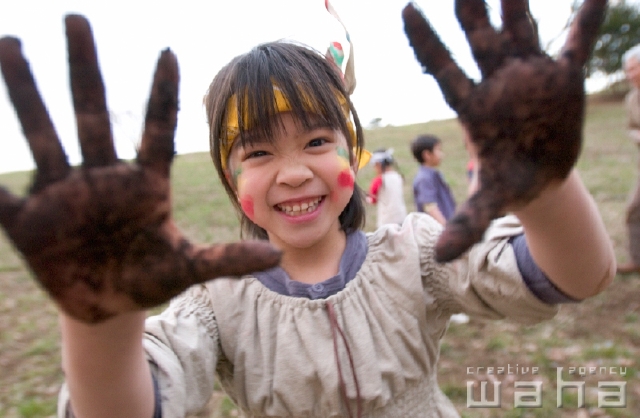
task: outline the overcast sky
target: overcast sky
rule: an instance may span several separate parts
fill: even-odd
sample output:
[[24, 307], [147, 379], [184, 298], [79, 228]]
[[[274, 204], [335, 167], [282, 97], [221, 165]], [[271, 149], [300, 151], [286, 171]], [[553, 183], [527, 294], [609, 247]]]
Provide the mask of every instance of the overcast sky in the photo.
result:
[[[71, 162], [80, 162], [68, 84], [63, 18], [66, 13], [80, 13], [88, 17], [92, 25], [107, 91], [108, 106], [114, 116], [113, 127], [118, 153], [121, 158], [132, 158], [156, 60], [161, 50], [169, 46], [177, 55], [181, 71], [180, 110], [176, 142], [178, 154], [208, 150], [207, 130], [201, 99], [215, 73], [233, 57], [262, 42], [284, 38], [296, 39], [324, 51], [331, 40], [347, 45], [342, 26], [324, 9], [324, 0], [183, 0], [179, 2], [159, 0], [91, 0], [20, 0], [0, 3], [0, 36], [12, 35], [20, 38], [40, 90]], [[407, 1], [333, 0], [332, 4], [348, 28], [354, 44], [357, 87], [352, 98], [364, 125], [374, 118], [382, 118], [384, 124], [401, 125], [454, 117], [432, 78], [422, 73], [404, 34], [401, 13]], [[8, 98], [4, 84], [0, 82], [0, 173], [33, 168], [31, 156]], [[478, 73], [453, 12], [453, 0], [421, 0], [416, 1], [470, 77], [477, 78]], [[560, 36], [570, 13], [571, 0], [531, 0], [532, 12], [538, 21], [543, 45]], [[499, 25], [499, 0], [489, 0], [495, 22]]]

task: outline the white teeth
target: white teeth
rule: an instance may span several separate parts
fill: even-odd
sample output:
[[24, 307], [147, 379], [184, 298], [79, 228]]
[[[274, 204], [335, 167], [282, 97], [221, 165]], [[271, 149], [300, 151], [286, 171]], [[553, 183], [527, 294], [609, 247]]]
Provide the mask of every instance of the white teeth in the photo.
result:
[[321, 200], [321, 198], [312, 199], [314, 200], [293, 205], [294, 206], [282, 205], [277, 205], [278, 209], [284, 212], [289, 216], [298, 216], [304, 214], [309, 213], [314, 211]]

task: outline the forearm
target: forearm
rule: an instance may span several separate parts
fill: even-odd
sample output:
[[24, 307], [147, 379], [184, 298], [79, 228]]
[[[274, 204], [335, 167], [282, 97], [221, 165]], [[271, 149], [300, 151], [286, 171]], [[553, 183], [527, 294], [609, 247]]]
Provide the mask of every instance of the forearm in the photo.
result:
[[144, 325], [145, 312], [134, 312], [120, 315], [97, 325], [89, 325], [75, 320], [64, 314], [60, 315], [62, 338], [62, 350], [63, 366], [71, 398], [71, 405], [76, 418], [85, 418], [122, 416], [148, 418], [153, 416], [154, 402], [153, 384], [149, 366], [146, 360], [142, 344], [142, 333]]
[[423, 211], [427, 213], [440, 223], [440, 224], [445, 225], [447, 221], [443, 214], [442, 213], [439, 209], [437, 204], [435, 203], [431, 203], [423, 205]]
[[615, 274], [615, 258], [611, 242], [595, 203], [583, 184], [575, 169], [564, 182], [548, 188], [536, 199], [521, 210], [514, 212], [523, 224], [528, 247], [536, 263], [552, 282], [567, 295], [577, 299], [584, 299], [600, 292], [610, 283]]

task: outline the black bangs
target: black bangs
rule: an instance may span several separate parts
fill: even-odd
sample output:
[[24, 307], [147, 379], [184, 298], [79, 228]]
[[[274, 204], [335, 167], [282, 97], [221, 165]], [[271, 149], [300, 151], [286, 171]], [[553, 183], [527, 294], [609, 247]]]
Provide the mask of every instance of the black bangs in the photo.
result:
[[265, 44], [256, 47], [237, 63], [233, 93], [237, 99], [237, 112], [246, 116], [238, 118], [239, 132], [243, 144], [249, 143], [256, 139], [270, 141], [281, 126], [275, 90], [279, 91], [288, 103], [294, 118], [306, 129], [311, 129], [321, 123], [329, 127], [342, 130], [346, 138], [350, 138], [345, 113], [342, 109], [341, 101], [348, 96], [344, 89], [341, 78], [320, 53], [305, 46], [282, 42]]

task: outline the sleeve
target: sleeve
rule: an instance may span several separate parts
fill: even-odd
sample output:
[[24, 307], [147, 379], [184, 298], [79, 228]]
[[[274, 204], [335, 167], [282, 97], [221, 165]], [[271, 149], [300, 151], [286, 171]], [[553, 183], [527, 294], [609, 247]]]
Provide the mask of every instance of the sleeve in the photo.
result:
[[[73, 411], [70, 404], [69, 394], [67, 385], [64, 383], [59, 394], [57, 413], [58, 418], [75, 418]], [[156, 377], [152, 376], [153, 381], [154, 399], [154, 410], [152, 418], [162, 418], [162, 414], [160, 398], [160, 393], [158, 383]]]
[[535, 262], [529, 250], [524, 234], [520, 234], [511, 238], [510, 242], [514, 249], [517, 265], [525, 283], [530, 290], [541, 300], [546, 303], [552, 304], [561, 303], [576, 303], [580, 301], [570, 297], [563, 292], [554, 284], [548, 278]]
[[381, 186], [382, 186], [382, 177], [380, 176], [376, 176], [372, 181], [370, 185], [369, 191], [369, 195], [372, 199], [372, 203], [376, 203], [378, 198], [378, 194]]
[[558, 311], [557, 305], [544, 303], [528, 288], [519, 270], [515, 252], [511, 244], [511, 237], [524, 233], [516, 216], [507, 216], [494, 221], [485, 233], [483, 240], [475, 245], [462, 257], [449, 263], [440, 264], [435, 261], [434, 249], [437, 238], [427, 228], [416, 226], [416, 235], [420, 249], [420, 259], [423, 287], [425, 300], [437, 305], [437, 309], [441, 315], [450, 315], [463, 312], [474, 318], [485, 319], [508, 319], [518, 323], [531, 324], [552, 318]]
[[216, 319], [208, 292], [204, 286], [196, 285], [174, 300], [166, 310], [159, 315], [148, 318], [145, 325], [144, 345], [151, 368], [159, 387], [162, 418], [176, 418], [198, 413], [204, 410], [214, 390], [215, 374], [219, 353], [219, 337]]
[[[147, 318], [143, 338], [143, 343], [153, 374], [156, 403], [154, 417], [171, 418], [180, 418], [203, 411], [214, 390], [214, 380], [219, 350], [218, 330], [209, 295], [204, 286], [197, 284], [173, 300], [165, 311], [158, 315]], [[68, 388], [64, 383], [59, 394], [57, 417], [62, 418], [74, 418], [69, 402]]]
[[425, 204], [433, 203], [437, 202], [437, 189], [436, 184], [432, 176], [428, 177], [423, 177], [417, 180], [414, 186], [414, 197], [416, 205], [421, 210]]

